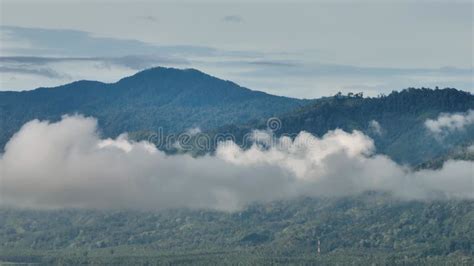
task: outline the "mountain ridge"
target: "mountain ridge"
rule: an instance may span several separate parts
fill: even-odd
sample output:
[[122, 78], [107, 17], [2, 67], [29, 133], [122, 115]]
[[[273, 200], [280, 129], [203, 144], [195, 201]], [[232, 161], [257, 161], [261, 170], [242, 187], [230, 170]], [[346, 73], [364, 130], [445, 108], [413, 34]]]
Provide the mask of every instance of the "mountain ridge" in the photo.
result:
[[[409, 88], [398, 92], [394, 91], [390, 95], [370, 98], [339, 96], [321, 98], [307, 105], [279, 116], [279, 128], [273, 132], [276, 136], [287, 135], [295, 135], [302, 131], [305, 131], [320, 137], [331, 130], [340, 129], [349, 132], [356, 130], [360, 131], [372, 138], [376, 145], [376, 151], [389, 156], [397, 162], [414, 166], [442, 157], [454, 150], [474, 142], [474, 126], [468, 124], [465, 129], [457, 132], [452, 132], [441, 140], [429, 132], [424, 123], [428, 119], [435, 119], [442, 113], [455, 113], [464, 112], [470, 109], [474, 109], [474, 97], [471, 93], [449, 88], [442, 89], [414, 88]], [[243, 140], [245, 135], [250, 134], [254, 129], [267, 130], [267, 121], [263, 119], [258, 119], [242, 124], [227, 125], [202, 133], [212, 136], [219, 134], [232, 134], [237, 142]], [[381, 132], [374, 132], [370, 125], [373, 120], [377, 123]], [[203, 154], [198, 151], [193, 151], [198, 154]]]
[[310, 101], [272, 95], [242, 87], [232, 82], [219, 79], [194, 69], [183, 70], [171, 68], [158, 67], [139, 72], [129, 77], [123, 78], [114, 83], [82, 80], [59, 86], [46, 88], [42, 87], [31, 91], [13, 92], [0, 92], [0, 129], [0, 147], [3, 147], [10, 137], [25, 123], [34, 119], [57, 121], [64, 114], [80, 113], [87, 116], [93, 116], [97, 118], [101, 129], [106, 137], [114, 137], [124, 132], [143, 130], [157, 130], [161, 127], [164, 132], [178, 133], [192, 127], [199, 127], [205, 129], [214, 128], [229, 123], [241, 123], [254, 118], [276, 115], [305, 105]]
[[[149, 135], [159, 131], [164, 135], [181, 133], [188, 129], [198, 127], [206, 134], [229, 133], [236, 137], [237, 142], [244, 135], [254, 129], [266, 129], [268, 117], [277, 116], [281, 119], [281, 126], [275, 135], [294, 134], [304, 130], [320, 137], [330, 130], [338, 128], [348, 131], [359, 130], [374, 139], [378, 152], [388, 155], [399, 163], [407, 163], [414, 166], [442, 157], [461, 145], [472, 143], [470, 127], [466, 134], [456, 133], [440, 142], [428, 134], [423, 123], [428, 119], [435, 119], [440, 113], [461, 112], [474, 108], [474, 97], [471, 93], [449, 88], [442, 89], [410, 88], [385, 96], [365, 98], [358, 94], [342, 95], [306, 100], [277, 96], [258, 91], [254, 91], [227, 80], [222, 80], [195, 69], [183, 69], [157, 67], [142, 71], [113, 83], [83, 80], [55, 87], [19, 92], [0, 92], [0, 151], [15, 132], [19, 130], [24, 123], [34, 119], [57, 121], [65, 114], [78, 114], [97, 117], [102, 137], [115, 137], [127, 131], [134, 140], [149, 140]], [[385, 134], [375, 134], [368, 129], [371, 120], [378, 121]]]

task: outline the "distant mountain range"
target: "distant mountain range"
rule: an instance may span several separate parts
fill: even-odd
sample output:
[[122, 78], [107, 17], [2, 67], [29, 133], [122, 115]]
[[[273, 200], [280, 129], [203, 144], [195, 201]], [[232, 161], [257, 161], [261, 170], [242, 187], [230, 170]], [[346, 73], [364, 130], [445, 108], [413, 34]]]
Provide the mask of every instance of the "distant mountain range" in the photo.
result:
[[[25, 122], [35, 119], [59, 120], [62, 115], [78, 113], [98, 118], [100, 128], [104, 137], [113, 137], [128, 131], [134, 139], [145, 139], [161, 129], [163, 134], [179, 133], [198, 126], [203, 132], [211, 134], [224, 133], [234, 134], [239, 142], [240, 137], [254, 129], [266, 129], [266, 119], [277, 115], [281, 120], [281, 127], [275, 134], [293, 134], [304, 130], [320, 136], [329, 130], [340, 128], [347, 131], [360, 130], [372, 137], [375, 141], [378, 152], [386, 154], [399, 162], [415, 165], [439, 158], [473, 142], [474, 128], [451, 134], [441, 141], [428, 134], [423, 121], [435, 118], [441, 113], [463, 112], [474, 108], [474, 96], [469, 93], [453, 89], [408, 89], [385, 96], [373, 98], [364, 98], [358, 95], [349, 97], [340, 95], [313, 100], [305, 100], [276, 96], [242, 87], [232, 82], [219, 79], [193, 69], [183, 70], [159, 67], [143, 71], [114, 83], [105, 83], [94, 81], [79, 81], [53, 88], [40, 88], [31, 91], [15, 92], [0, 92], [0, 145], [1, 149], [12, 136]], [[374, 132], [370, 125], [374, 120], [380, 127], [381, 132]]]

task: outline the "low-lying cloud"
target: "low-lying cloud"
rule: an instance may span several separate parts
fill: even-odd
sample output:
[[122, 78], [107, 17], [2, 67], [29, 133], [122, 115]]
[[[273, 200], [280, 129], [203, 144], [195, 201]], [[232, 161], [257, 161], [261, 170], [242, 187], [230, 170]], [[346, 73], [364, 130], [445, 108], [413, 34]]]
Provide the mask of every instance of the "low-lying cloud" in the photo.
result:
[[462, 113], [444, 113], [439, 115], [437, 119], [429, 119], [425, 121], [425, 125], [428, 130], [437, 135], [449, 133], [454, 131], [458, 131], [463, 130], [468, 126], [474, 124], [474, 110], [471, 109], [466, 112]]
[[369, 123], [368, 129], [370, 133], [381, 136], [383, 132], [383, 130], [379, 122], [375, 120], [371, 120]]
[[215, 154], [194, 158], [188, 155], [167, 155], [146, 142], [132, 142], [124, 135], [114, 139], [101, 139], [97, 131], [96, 119], [79, 116], [67, 116], [55, 123], [35, 120], [25, 124], [6, 146], [4, 154], [0, 156], [0, 205], [6, 206], [36, 208], [132, 208], [136, 209], [191, 208], [208, 208], [222, 210], [236, 210], [251, 202], [268, 201], [303, 196], [341, 196], [352, 195], [369, 190], [385, 191], [400, 199], [474, 199], [474, 188], [473, 163], [466, 161], [447, 161], [441, 170], [423, 170], [415, 172], [398, 165], [388, 157], [374, 154], [375, 148], [372, 139], [358, 131], [348, 133], [341, 130], [328, 131], [321, 139], [303, 131], [294, 140], [287, 137], [275, 139], [270, 145], [255, 143], [250, 149], [244, 150], [233, 142], [229, 141], [220, 144]]

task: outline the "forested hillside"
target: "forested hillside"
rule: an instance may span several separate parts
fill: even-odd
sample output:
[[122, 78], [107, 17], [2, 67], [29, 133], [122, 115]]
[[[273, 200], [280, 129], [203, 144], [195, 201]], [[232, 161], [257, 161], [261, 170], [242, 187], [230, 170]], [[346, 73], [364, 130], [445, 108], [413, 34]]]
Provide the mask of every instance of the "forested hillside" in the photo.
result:
[[[277, 116], [281, 121], [275, 135], [294, 135], [304, 130], [321, 137], [329, 130], [340, 128], [347, 131], [360, 130], [374, 139], [378, 153], [386, 154], [398, 162], [416, 165], [439, 158], [473, 142], [474, 127], [470, 126], [465, 130], [451, 133], [441, 139], [428, 132], [424, 124], [427, 119], [434, 119], [441, 113], [465, 112], [470, 109], [474, 109], [474, 96], [469, 93], [453, 89], [408, 89], [377, 97], [363, 97], [359, 94], [339, 95], [313, 100], [301, 100], [275, 96], [241, 87], [231, 82], [218, 79], [193, 69], [183, 70], [163, 68], [155, 68], [143, 71], [112, 84], [107, 84], [94, 81], [80, 81], [54, 88], [41, 88], [33, 91], [17, 92], [0, 92], [0, 145], [2, 149], [11, 136], [25, 123], [33, 119], [44, 119], [55, 121], [65, 114], [80, 114], [96, 117], [99, 122], [99, 127], [104, 137], [113, 137], [128, 131], [131, 137], [137, 140], [149, 140], [156, 143], [156, 136], [180, 133], [194, 127], [198, 127], [206, 134], [213, 136], [217, 134], [231, 134], [237, 143], [241, 143], [243, 136], [255, 129], [266, 129], [268, 117]], [[210, 150], [193, 150], [197, 154], [204, 154], [216, 147], [211, 145]], [[163, 149], [173, 151], [173, 144], [168, 146], [158, 145]], [[371, 123], [376, 123], [379, 128], [375, 131]]]
[[[323, 98], [296, 111], [279, 116], [281, 123], [274, 133], [278, 136], [285, 135], [294, 135], [303, 130], [319, 136], [337, 128], [347, 131], [360, 130], [374, 139], [378, 153], [386, 154], [398, 162], [415, 165], [441, 157], [461, 147], [466, 146], [474, 142], [474, 125], [469, 125], [462, 130], [449, 132], [441, 137], [436, 136], [427, 130], [424, 122], [428, 119], [435, 119], [442, 113], [450, 113], [465, 112], [474, 108], [474, 96], [467, 92], [451, 89], [418, 89], [410, 88], [398, 92], [394, 91], [389, 95], [370, 98], [365, 98], [358, 96], [338, 96]], [[241, 125], [229, 125], [208, 132], [212, 135], [228, 133], [234, 136], [237, 142], [242, 141], [245, 135], [256, 129], [267, 130], [267, 120], [263, 118]], [[380, 128], [374, 128], [371, 123], [376, 123]]]
[[[240, 211], [231, 213], [211, 211], [172, 210], [161, 212], [70, 210], [44, 211], [12, 210], [0, 209], [0, 260], [24, 262], [59, 263], [96, 263], [105, 262], [117, 264], [126, 264], [132, 261], [143, 263], [225, 263], [245, 262], [250, 263], [315, 263], [364, 264], [368, 262], [383, 264], [405, 263], [434, 265], [438, 264], [469, 265], [474, 254], [474, 206], [472, 201], [448, 201], [414, 202], [398, 201], [377, 193], [367, 193], [362, 196], [338, 199], [311, 199], [307, 198], [252, 205]], [[317, 240], [321, 242], [321, 254], [317, 254]]]
[[53, 88], [40, 88], [32, 91], [14, 92], [0, 92], [0, 150], [15, 132], [19, 130], [22, 125], [30, 120], [37, 119], [56, 121], [63, 115], [78, 113], [87, 116], [92, 116], [98, 119], [101, 130], [105, 137], [114, 137], [121, 133], [144, 130], [161, 130], [165, 133], [178, 133], [193, 127], [198, 127], [204, 130], [221, 126], [228, 123], [243, 123], [249, 120], [284, 113], [308, 103], [309, 101], [271, 95], [241, 87], [234, 83], [216, 78], [193, 69], [183, 70], [159, 67], [146, 70], [111, 84], [107, 84], [95, 81], [79, 81], [69, 84]]

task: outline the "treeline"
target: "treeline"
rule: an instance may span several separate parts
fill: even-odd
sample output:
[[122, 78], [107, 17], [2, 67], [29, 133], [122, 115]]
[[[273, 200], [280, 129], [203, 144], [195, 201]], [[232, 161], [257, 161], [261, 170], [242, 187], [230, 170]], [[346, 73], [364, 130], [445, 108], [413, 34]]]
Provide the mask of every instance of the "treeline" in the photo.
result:
[[[470, 109], [474, 109], [474, 96], [467, 92], [449, 88], [443, 89], [409, 88], [399, 92], [395, 91], [386, 96], [364, 98], [360, 96], [338, 96], [322, 98], [295, 111], [278, 116], [281, 126], [275, 131], [271, 131], [277, 136], [285, 135], [294, 136], [302, 131], [309, 132], [317, 136], [321, 136], [330, 131], [338, 128], [350, 132], [357, 129], [374, 139], [378, 153], [386, 154], [397, 162], [414, 166], [442, 157], [463, 146], [474, 142], [474, 128], [471, 124], [464, 130], [453, 132], [446, 136], [441, 141], [428, 131], [424, 124], [427, 119], [435, 119], [442, 113], [449, 113], [464, 112]], [[244, 124], [232, 124], [201, 133], [213, 139], [219, 134], [232, 136], [237, 143], [243, 145], [243, 141], [254, 129], [267, 130], [267, 116]], [[210, 151], [196, 147], [192, 151], [196, 156]], [[370, 126], [375, 121], [380, 127], [380, 131], [375, 131]], [[138, 134], [136, 139], [147, 139], [149, 132], [144, 134]], [[168, 152], [180, 152], [172, 149]], [[210, 148], [212, 152], [215, 146]], [[196, 139], [201, 136], [197, 135]]]

